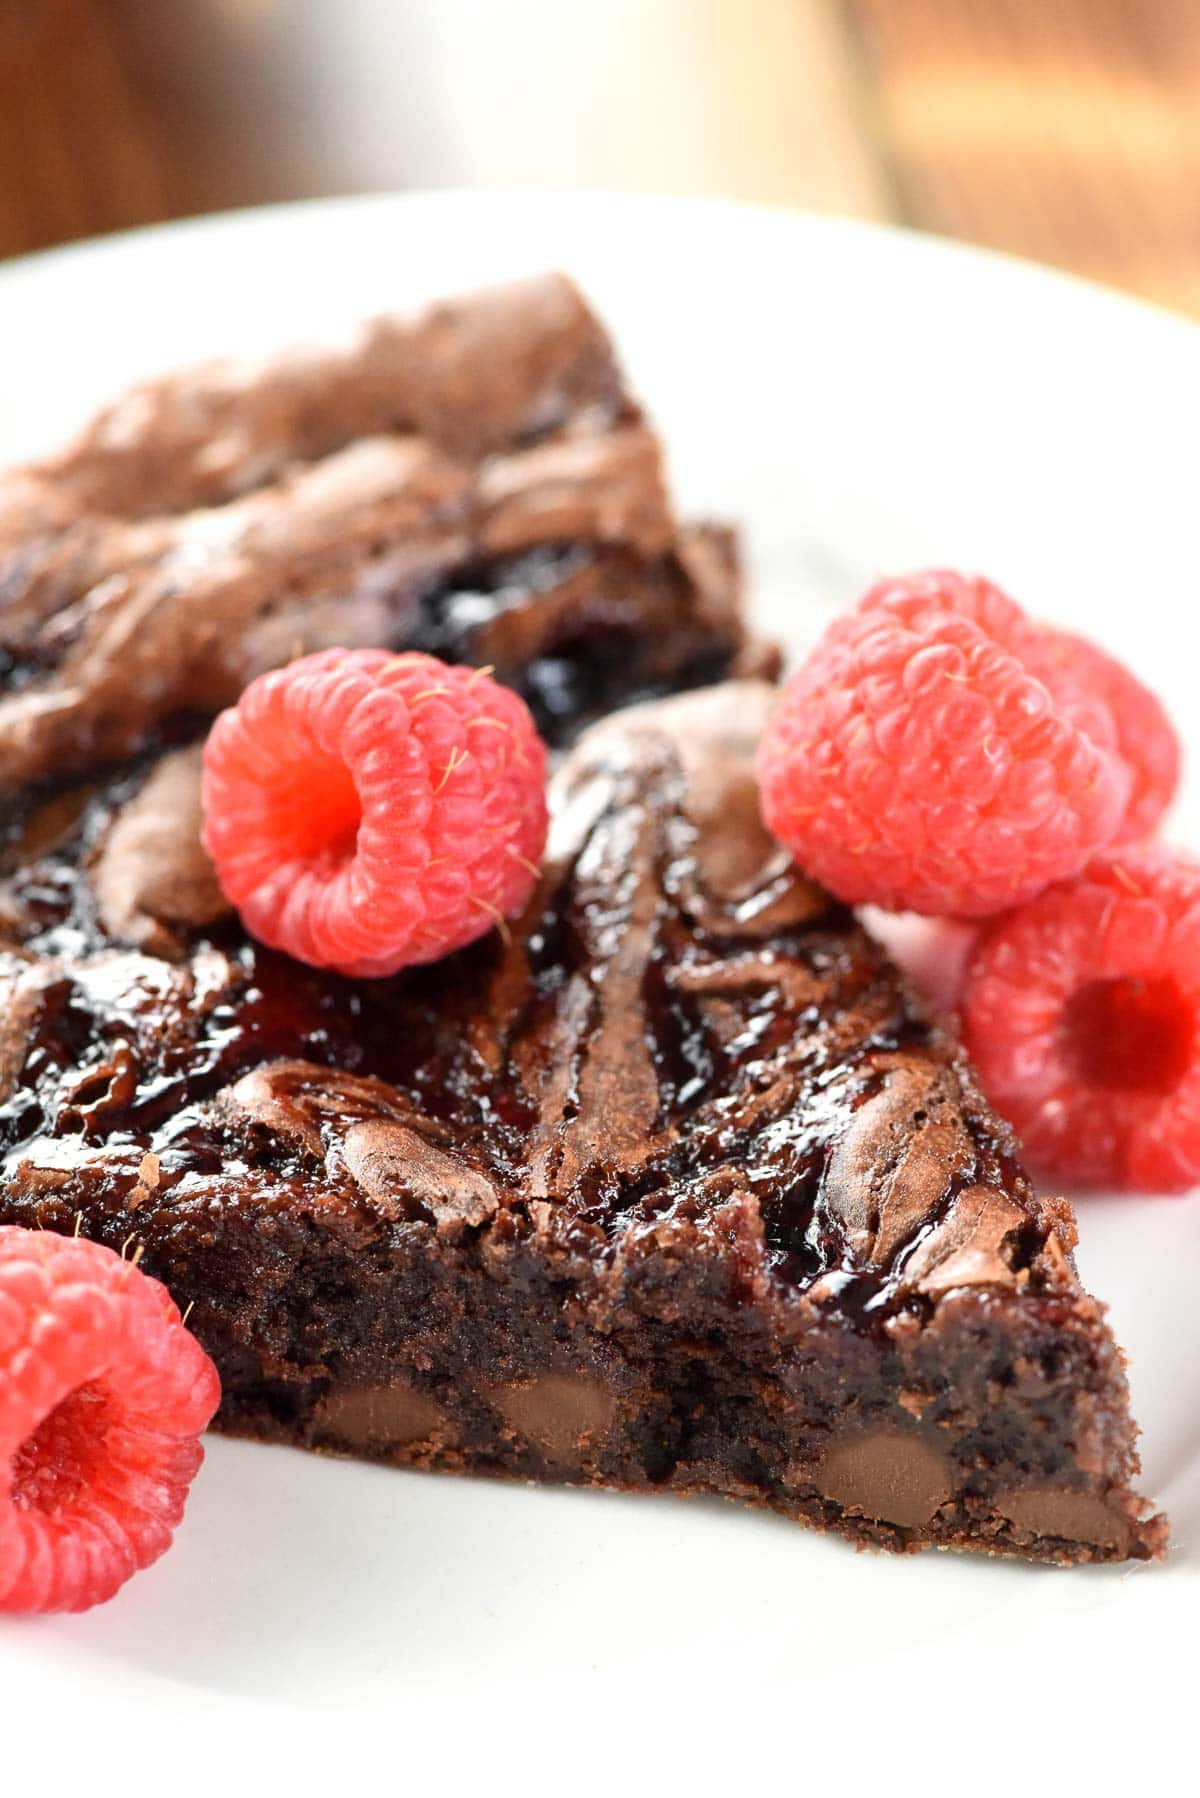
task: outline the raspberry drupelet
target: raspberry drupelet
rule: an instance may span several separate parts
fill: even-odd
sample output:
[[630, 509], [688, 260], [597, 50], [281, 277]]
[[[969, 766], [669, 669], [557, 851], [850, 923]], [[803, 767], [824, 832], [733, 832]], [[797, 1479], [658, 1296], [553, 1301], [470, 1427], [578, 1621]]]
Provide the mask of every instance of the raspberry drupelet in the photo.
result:
[[452, 666], [424, 654], [331, 648], [252, 681], [237, 703], [215, 721], [204, 752], [204, 840], [225, 891], [254, 937], [307, 963], [362, 977], [384, 976], [460, 949], [521, 909], [535, 884], [546, 833], [546, 753], [524, 702], [482, 670]]
[[1182, 1192], [1200, 1180], [1200, 864], [1162, 845], [1123, 849], [1098, 858], [1082, 873], [984, 928], [968, 963], [962, 1002], [964, 1038], [989, 1097], [1016, 1127], [1031, 1163], [1043, 1173], [1081, 1187], [1102, 1186], [1149, 1192]]
[[204, 1453], [198, 1439], [216, 1410], [221, 1392], [215, 1367], [183, 1324], [165, 1288], [101, 1244], [3, 1225], [0, 1229], [0, 1612], [81, 1611], [110, 1598], [134, 1573], [155, 1561], [168, 1548]]

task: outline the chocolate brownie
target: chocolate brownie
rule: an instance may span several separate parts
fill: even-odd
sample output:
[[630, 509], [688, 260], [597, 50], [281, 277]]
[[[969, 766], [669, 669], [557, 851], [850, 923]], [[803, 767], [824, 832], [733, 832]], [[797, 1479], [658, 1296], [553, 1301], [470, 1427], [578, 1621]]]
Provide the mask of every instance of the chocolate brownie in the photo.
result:
[[1037, 1199], [951, 1035], [924, 1014], [853, 917], [799, 875], [761, 833], [750, 759], [770, 689], [751, 680], [621, 713], [587, 733], [555, 779], [553, 835], [541, 884], [521, 921], [442, 964], [383, 981], [355, 982], [299, 966], [249, 940], [227, 908], [199, 842], [199, 743], [211, 714], [264, 668], [326, 643], [409, 645], [498, 667], [560, 742], [614, 702], [775, 666], [741, 627], [736, 556], [728, 533], [678, 526], [665, 496], [658, 445], [624, 388], [605, 334], [569, 282], [551, 277], [367, 326], [342, 347], [166, 377], [125, 396], [58, 456], [0, 480], [0, 1218], [140, 1245], [220, 1365], [225, 1430], [404, 1464], [642, 1489], [722, 1493], [892, 1549], [938, 1543], [1073, 1562], [1158, 1554], [1166, 1529], [1129, 1491], [1136, 1464], [1120, 1352], [1073, 1272], [1068, 1209]]
[[680, 528], [666, 496], [660, 444], [625, 389], [607, 335], [566, 278], [548, 276], [444, 303], [411, 320], [377, 319], [337, 350], [294, 351], [253, 364], [221, 363], [152, 381], [123, 396], [56, 457], [0, 477], [0, 798], [134, 754], [209, 717], [263, 669], [327, 644], [411, 647], [488, 665], [523, 689], [545, 734], [556, 740], [633, 694], [667, 691], [737, 672], [772, 672], [773, 651], [747, 642], [740, 620], [740, 584], [732, 535], [714, 527]]
[[410, 1466], [742, 1499], [862, 1542], [903, 1550], [933, 1544], [1073, 1563], [1158, 1555], [1167, 1529], [1129, 1490], [1137, 1466], [1120, 1349], [1074, 1273], [1069, 1209], [1036, 1196], [951, 1033], [923, 1013], [872, 940], [763, 835], [751, 759], [771, 689], [748, 681], [621, 712], [586, 734], [554, 781], [552, 835], [542, 880], [521, 921], [440, 965], [371, 983], [305, 970], [253, 944], [221, 911], [196, 840], [195, 752], [177, 751], [28, 817], [10, 843], [0, 1117], [6, 1147], [0, 1219], [144, 1245], [144, 1265], [167, 1282], [221, 1370], [226, 1431]]

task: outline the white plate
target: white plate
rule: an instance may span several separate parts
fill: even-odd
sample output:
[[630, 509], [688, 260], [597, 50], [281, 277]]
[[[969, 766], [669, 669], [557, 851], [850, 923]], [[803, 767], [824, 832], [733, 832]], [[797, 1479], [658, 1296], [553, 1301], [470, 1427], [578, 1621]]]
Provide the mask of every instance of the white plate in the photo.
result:
[[[959, 1776], [977, 1792], [1008, 1767], [1148, 1765], [1145, 1743], [1186, 1739], [1200, 1555], [1200, 1203], [1090, 1199], [1081, 1206], [1081, 1266], [1129, 1349], [1148, 1491], [1173, 1514], [1173, 1553], [1166, 1567], [1056, 1572], [942, 1555], [894, 1561], [724, 1506], [439, 1480], [214, 1440], [175, 1551], [106, 1608], [82, 1618], [0, 1626], [0, 1704], [66, 1755], [94, 1707], [122, 1764], [136, 1740], [172, 1790], [213, 1758], [308, 1787], [330, 1768], [379, 1751], [397, 1780], [446, 1784], [504, 1763], [533, 1790], [583, 1787], [609, 1762], [638, 1790], [728, 1761], [743, 1789], [757, 1773], [888, 1785]], [[1197, 574], [1195, 422], [1200, 416], [1200, 332], [1164, 314], [1008, 261], [873, 228], [721, 205], [567, 193], [364, 200], [258, 213], [116, 239], [0, 271], [0, 460], [46, 446], [126, 378], [182, 358], [318, 334], [358, 315], [493, 278], [559, 264], [577, 274], [615, 330], [634, 381], [668, 435], [681, 501], [741, 523], [753, 558], [758, 619], [798, 648], [877, 572], [942, 561], [989, 571], [1031, 607], [1096, 635], [1149, 677], [1200, 743], [1191, 700]], [[1177, 827], [1198, 842], [1194, 788]]]

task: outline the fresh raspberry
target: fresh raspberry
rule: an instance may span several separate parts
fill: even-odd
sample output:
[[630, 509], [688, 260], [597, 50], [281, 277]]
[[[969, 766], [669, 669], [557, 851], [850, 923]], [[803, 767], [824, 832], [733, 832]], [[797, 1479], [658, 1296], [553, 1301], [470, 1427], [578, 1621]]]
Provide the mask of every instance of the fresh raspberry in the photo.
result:
[[424, 654], [331, 648], [252, 681], [235, 707], [219, 715], [205, 745], [204, 838], [225, 892], [253, 936], [307, 963], [369, 978], [440, 958], [472, 941], [521, 908], [532, 890], [547, 831], [545, 750], [523, 701], [480, 670], [451, 666]]
[[1055, 693], [1081, 690], [1105, 708], [1112, 722], [1116, 748], [1131, 770], [1133, 781], [1129, 802], [1118, 830], [1119, 841], [1134, 841], [1152, 834], [1174, 797], [1180, 778], [1181, 754], [1179, 739], [1161, 702], [1131, 672], [1089, 640], [1067, 632], [1045, 628], [1039, 658], [1039, 673]]
[[868, 593], [855, 611], [836, 620], [782, 694], [760, 746], [758, 769], [765, 821], [809, 873], [845, 901], [932, 914], [986, 915], [1028, 899], [1054, 881], [1071, 875], [1113, 840], [1128, 800], [1132, 777], [1116, 750], [1116, 730], [1105, 708], [1080, 689], [1053, 695], [1038, 674], [1042, 633], [1002, 592], [984, 580], [936, 571], [882, 583]]
[[185, 1327], [165, 1288], [102, 1244], [0, 1225], [0, 1612], [80, 1611], [108, 1599], [137, 1571], [153, 1563], [169, 1546], [203, 1453], [198, 1438], [215, 1411], [221, 1393], [215, 1367]]
[[1080, 1186], [1104, 1186], [1151, 1192], [1179, 1192], [1200, 1181], [1200, 864], [1158, 844], [1109, 852], [1076, 877], [985, 928], [968, 965], [963, 1001], [964, 1037], [989, 1097], [1021, 1134], [1030, 1162], [1045, 1173]]

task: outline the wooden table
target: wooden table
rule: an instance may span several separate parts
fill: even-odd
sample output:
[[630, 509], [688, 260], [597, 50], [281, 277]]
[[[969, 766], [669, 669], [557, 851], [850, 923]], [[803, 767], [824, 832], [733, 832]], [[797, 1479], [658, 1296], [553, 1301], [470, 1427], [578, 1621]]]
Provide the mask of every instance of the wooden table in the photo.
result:
[[356, 189], [549, 181], [733, 195], [905, 222], [1046, 260], [1200, 314], [1200, 0], [0, 0], [0, 256], [181, 214]]

